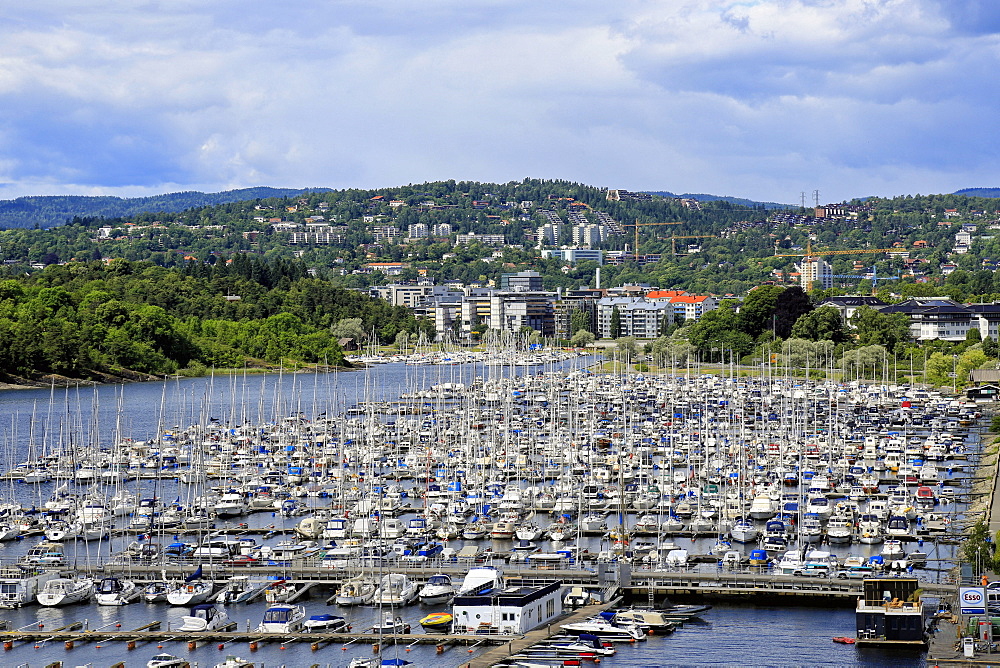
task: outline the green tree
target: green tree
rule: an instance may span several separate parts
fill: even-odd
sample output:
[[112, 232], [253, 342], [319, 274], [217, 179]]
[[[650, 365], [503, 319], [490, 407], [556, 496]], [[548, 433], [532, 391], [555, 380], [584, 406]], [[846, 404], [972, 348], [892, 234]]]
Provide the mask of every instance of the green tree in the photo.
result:
[[881, 345], [888, 348], [893, 348], [896, 344], [909, 340], [910, 336], [909, 328], [910, 324], [909, 317], [902, 313], [885, 314], [866, 306], [862, 306], [856, 310], [851, 319], [858, 341], [862, 345]]
[[1000, 354], [1000, 346], [995, 339], [988, 337], [982, 342], [982, 350], [987, 357], [993, 359], [997, 359]]
[[405, 353], [409, 345], [410, 341], [410, 333], [403, 331], [399, 331], [396, 335], [394, 343], [396, 347], [400, 353]]
[[367, 338], [362, 318], [344, 318], [337, 321], [331, 328], [331, 333], [336, 339], [352, 338], [358, 343], [364, 342]]
[[802, 315], [809, 313], [813, 310], [809, 297], [801, 287], [793, 286], [782, 291], [776, 298], [773, 311], [773, 319], [776, 336], [782, 339], [787, 339], [791, 334], [794, 325]]
[[595, 341], [595, 337], [593, 333], [585, 329], [580, 329], [574, 333], [571, 339], [571, 346], [583, 348], [590, 345]]
[[743, 357], [753, 350], [754, 342], [750, 335], [741, 330], [738, 324], [741, 318], [734, 312], [731, 302], [723, 302], [719, 307], [702, 315], [690, 328], [688, 335], [689, 340], [701, 357], [715, 360], [723, 358], [725, 350], [739, 357]]
[[824, 306], [800, 315], [791, 330], [790, 335], [794, 338], [807, 339], [813, 341], [827, 340], [836, 343], [846, 342], [848, 338], [839, 310], [831, 306]]
[[616, 304], [612, 310], [610, 321], [610, 337], [613, 339], [617, 339], [621, 337], [622, 328], [621, 323], [621, 316], [619, 308]]
[[582, 330], [588, 331], [592, 331], [592, 323], [590, 315], [585, 310], [577, 308], [572, 311], [570, 325], [572, 332], [576, 333]]
[[774, 321], [775, 309], [778, 298], [786, 289], [777, 286], [760, 286], [750, 291], [741, 305], [738, 322], [739, 329], [755, 339], [764, 331], [777, 326]]

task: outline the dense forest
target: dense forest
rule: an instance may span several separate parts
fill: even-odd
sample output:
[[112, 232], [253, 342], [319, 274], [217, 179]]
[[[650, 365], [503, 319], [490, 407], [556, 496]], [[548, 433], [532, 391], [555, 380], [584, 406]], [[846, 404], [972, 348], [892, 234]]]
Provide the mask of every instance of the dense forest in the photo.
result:
[[123, 198], [111, 196], [26, 196], [11, 200], [0, 200], [0, 229], [23, 227], [50, 227], [62, 224], [75, 217], [123, 217], [149, 212], [177, 212], [196, 207], [202, 207], [263, 198], [298, 196], [313, 189], [287, 189], [264, 187], [240, 189], [215, 193], [205, 193], [194, 191], [179, 192], [139, 198]]
[[25, 378], [45, 372], [83, 378], [123, 369], [152, 374], [170, 374], [182, 369], [229, 368], [303, 362], [344, 366], [337, 325], [354, 320], [353, 338], [373, 337], [391, 340], [400, 332], [416, 333], [427, 330], [427, 323], [418, 323], [406, 308], [389, 306], [362, 293], [340, 289], [310, 275], [298, 262], [266, 262], [253, 256], [239, 256], [213, 266], [194, 262], [181, 270], [118, 259], [50, 266], [43, 271], [0, 281], [0, 373]]

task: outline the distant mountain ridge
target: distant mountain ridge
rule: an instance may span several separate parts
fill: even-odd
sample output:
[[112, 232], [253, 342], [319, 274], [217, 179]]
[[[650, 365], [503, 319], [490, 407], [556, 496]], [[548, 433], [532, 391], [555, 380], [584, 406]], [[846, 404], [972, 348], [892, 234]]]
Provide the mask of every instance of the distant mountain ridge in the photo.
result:
[[751, 207], [762, 207], [766, 209], [776, 209], [797, 208], [796, 205], [771, 202], [760, 202], [748, 199], [729, 196], [719, 196], [708, 194], [701, 194], [687, 193], [678, 195], [667, 191], [642, 191], [653, 195], [657, 195], [665, 197], [676, 198], [695, 199], [699, 201], [724, 201], [739, 205]]
[[953, 194], [976, 197], [995, 198], [1000, 198], [1000, 188], [966, 188], [954, 192]]
[[0, 200], [0, 229], [31, 227], [50, 227], [64, 223], [75, 216], [86, 217], [123, 217], [142, 213], [177, 212], [196, 207], [217, 205], [249, 200], [282, 197], [292, 197], [310, 192], [328, 192], [331, 188], [312, 188], [296, 189], [265, 187], [253, 187], [213, 193], [187, 191], [137, 198], [124, 198], [112, 196], [26, 196], [11, 200]]

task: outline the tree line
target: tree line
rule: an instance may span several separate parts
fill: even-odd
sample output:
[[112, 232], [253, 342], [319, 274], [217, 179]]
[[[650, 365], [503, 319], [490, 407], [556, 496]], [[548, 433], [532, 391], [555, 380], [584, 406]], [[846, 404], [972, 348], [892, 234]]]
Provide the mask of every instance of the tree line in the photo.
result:
[[424, 333], [431, 324], [417, 321], [408, 309], [390, 306], [363, 293], [341, 289], [311, 275], [295, 262], [265, 263], [261, 258], [237, 258], [214, 265], [172, 270], [147, 263], [122, 260], [54, 265], [28, 276], [13, 277], [0, 281], [0, 373], [24, 378], [49, 373], [82, 378], [123, 369], [153, 374], [169, 374], [185, 369], [279, 364], [283, 362], [346, 365], [339, 342], [338, 325], [342, 320], [362, 321], [364, 336], [379, 342], [392, 342], [399, 332]]

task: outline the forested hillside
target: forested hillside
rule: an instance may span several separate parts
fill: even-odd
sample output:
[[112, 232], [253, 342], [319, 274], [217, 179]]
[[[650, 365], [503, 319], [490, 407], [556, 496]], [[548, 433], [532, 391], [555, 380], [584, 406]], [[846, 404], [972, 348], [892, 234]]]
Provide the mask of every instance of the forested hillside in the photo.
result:
[[345, 319], [361, 319], [360, 339], [367, 331], [390, 341], [400, 331], [417, 333], [421, 326], [405, 308], [393, 308], [362, 293], [335, 288], [325, 281], [311, 277], [299, 262], [266, 262], [256, 257], [238, 256], [212, 267], [196, 262], [181, 270], [122, 260], [54, 265], [34, 274], [0, 281], [0, 372], [25, 378], [48, 372], [82, 378], [122, 369], [154, 374], [172, 373], [184, 368], [257, 366], [304, 362], [344, 366], [343, 354], [337, 342], [337, 325]]
[[172, 193], [142, 198], [124, 198], [109, 196], [28, 196], [10, 200], [0, 200], [0, 229], [23, 227], [49, 227], [62, 224], [75, 217], [125, 217], [147, 212], [177, 212], [192, 208], [265, 198], [298, 196], [311, 190], [256, 187], [213, 193], [205, 193], [194, 191]]

